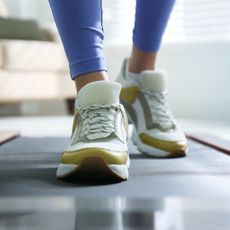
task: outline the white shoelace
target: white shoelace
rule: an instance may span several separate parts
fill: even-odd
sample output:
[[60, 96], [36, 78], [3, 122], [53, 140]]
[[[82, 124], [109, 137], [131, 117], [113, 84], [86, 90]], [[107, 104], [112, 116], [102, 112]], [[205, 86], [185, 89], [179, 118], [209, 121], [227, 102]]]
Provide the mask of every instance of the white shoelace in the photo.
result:
[[90, 106], [80, 110], [80, 114], [82, 118], [83, 121], [82, 128], [80, 136], [81, 137], [85, 136], [87, 139], [91, 140], [103, 138], [108, 137], [111, 133], [115, 131], [114, 122], [116, 110], [117, 107], [112, 105], [106, 105], [104, 106], [100, 105], [96, 105], [94, 106]]
[[166, 128], [168, 129], [173, 128], [175, 124], [174, 119], [168, 107], [167, 102], [167, 94], [166, 92], [158, 93], [142, 90], [144, 91], [142, 91], [146, 98], [150, 107], [154, 119], [154, 123], [155, 122], [161, 125], [162, 128]]

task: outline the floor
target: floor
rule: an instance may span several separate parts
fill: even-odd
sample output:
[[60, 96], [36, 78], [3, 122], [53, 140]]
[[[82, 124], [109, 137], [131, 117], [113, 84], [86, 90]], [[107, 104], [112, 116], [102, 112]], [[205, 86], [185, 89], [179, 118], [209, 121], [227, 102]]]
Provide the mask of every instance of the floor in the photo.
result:
[[[0, 127], [8, 130], [19, 129], [24, 136], [0, 146], [0, 229], [53, 229], [110, 229], [123, 230], [130, 229], [185, 230], [195, 229], [216, 230], [229, 229], [230, 205], [230, 156], [211, 148], [189, 140], [189, 152], [187, 157], [175, 159], [154, 159], [140, 154], [134, 145], [129, 141], [129, 147], [131, 160], [130, 179], [126, 182], [119, 183], [95, 184], [69, 183], [57, 180], [54, 175], [62, 152], [69, 140], [69, 132], [71, 128], [71, 119], [67, 117], [42, 118], [22, 118], [18, 120], [14, 118], [0, 119]], [[230, 140], [230, 127], [223, 124], [181, 120], [180, 122], [185, 131], [192, 133], [204, 131], [211, 134], [218, 134], [218, 137], [224, 137], [226, 141]]]
[[[51, 116], [45, 117], [47, 116], [41, 117], [32, 116], [30, 117], [0, 117], [0, 130], [19, 130], [23, 136], [35, 137], [48, 136], [52, 137], [63, 136], [67, 137], [70, 135], [72, 123], [72, 116]], [[223, 139], [230, 140], [230, 121], [197, 120], [185, 119], [178, 119], [179, 123], [183, 129], [186, 133], [190, 133], [203, 132], [215, 135]]]
[[229, 229], [230, 223], [229, 213], [230, 209], [230, 200], [226, 199], [210, 200], [206, 198], [205, 199], [183, 198], [145, 199], [140, 200], [120, 197], [99, 199], [80, 199], [75, 197], [53, 196], [54, 197], [24, 198], [12, 198], [0, 199], [0, 229], [3, 230], [55, 230], [140, 230], [225, 230]]

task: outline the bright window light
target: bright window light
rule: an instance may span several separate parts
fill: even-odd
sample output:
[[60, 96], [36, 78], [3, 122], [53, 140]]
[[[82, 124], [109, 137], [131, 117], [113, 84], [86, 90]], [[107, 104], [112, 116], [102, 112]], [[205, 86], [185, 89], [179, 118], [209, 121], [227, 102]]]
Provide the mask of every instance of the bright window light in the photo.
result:
[[[206, 40], [215, 40], [230, 39], [230, 0], [177, 0], [176, 4], [173, 11], [163, 40], [167, 42], [174, 41], [183, 41]], [[107, 0], [103, 1], [104, 9], [104, 23], [106, 39], [108, 41], [119, 43], [120, 42], [130, 42], [132, 38], [132, 31], [134, 23], [135, 4], [136, 0]]]

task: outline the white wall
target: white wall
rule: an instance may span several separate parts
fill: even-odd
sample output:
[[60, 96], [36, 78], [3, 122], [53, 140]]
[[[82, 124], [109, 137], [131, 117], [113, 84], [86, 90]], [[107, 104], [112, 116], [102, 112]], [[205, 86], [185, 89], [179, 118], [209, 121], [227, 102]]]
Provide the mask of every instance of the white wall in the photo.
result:
[[32, 18], [42, 22], [47, 22], [52, 21], [52, 16], [48, 2], [48, 0], [5, 0], [9, 13], [12, 16], [24, 18]]
[[[159, 55], [157, 64], [158, 68], [165, 68], [169, 74], [169, 100], [170, 106], [175, 113], [176, 117], [198, 119], [211, 120], [209, 119], [230, 121], [230, 47], [230, 41], [191, 42], [170, 43], [164, 44]], [[116, 46], [106, 45], [106, 51], [110, 70], [109, 74], [110, 78], [115, 79], [120, 69], [120, 64], [125, 56], [129, 55], [128, 45], [114, 45]]]
[[20, 0], [5, 0], [5, 3], [7, 8], [10, 15], [18, 17], [19, 15], [20, 17], [21, 4]]

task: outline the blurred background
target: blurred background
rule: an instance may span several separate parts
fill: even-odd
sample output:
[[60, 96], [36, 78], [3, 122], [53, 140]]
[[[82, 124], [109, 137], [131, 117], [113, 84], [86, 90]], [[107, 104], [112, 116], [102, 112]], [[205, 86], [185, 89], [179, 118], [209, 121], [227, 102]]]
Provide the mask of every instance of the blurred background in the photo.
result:
[[[40, 135], [68, 135], [70, 131], [74, 99], [76, 95], [74, 85], [70, 79], [67, 61], [55, 26], [47, 0], [0, 0], [0, 130], [19, 130], [24, 135], [38, 135], [40, 129]], [[185, 130], [194, 131], [218, 132], [223, 137], [230, 139], [230, 36], [230, 0], [178, 0], [170, 19], [163, 41], [162, 47], [157, 64], [158, 68], [165, 68], [169, 73], [169, 102], [172, 110], [181, 123]], [[135, 0], [103, 0], [104, 10], [105, 50], [108, 61], [109, 73], [110, 78], [115, 80], [119, 71], [122, 59], [130, 53], [134, 20]], [[55, 121], [52, 131], [43, 127]]]

